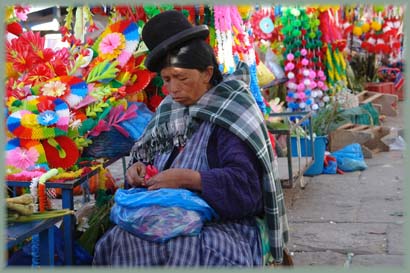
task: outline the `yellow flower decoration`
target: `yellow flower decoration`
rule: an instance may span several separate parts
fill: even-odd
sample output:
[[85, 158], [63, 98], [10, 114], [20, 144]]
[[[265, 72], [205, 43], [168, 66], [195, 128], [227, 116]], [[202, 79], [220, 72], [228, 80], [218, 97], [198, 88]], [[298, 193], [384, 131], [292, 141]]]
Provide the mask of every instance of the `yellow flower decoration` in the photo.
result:
[[371, 24], [371, 28], [376, 31], [380, 31], [382, 27], [382, 26], [379, 22], [375, 21], [372, 21]]
[[6, 62], [6, 77], [9, 78], [16, 78], [14, 79], [18, 78], [19, 74], [18, 73], [14, 68], [12, 63], [10, 62]]
[[253, 8], [252, 6], [248, 5], [238, 5], [238, 11], [240, 14], [242, 19], [246, 19], [249, 18], [251, 12]]
[[363, 33], [362, 28], [358, 26], [354, 26], [353, 29], [353, 34], [356, 36], [361, 36]]
[[14, 17], [14, 6], [8, 6], [7, 8], [6, 6], [5, 13], [5, 17], [6, 23], [9, 19], [13, 19]]
[[367, 33], [370, 29], [370, 27], [369, 23], [365, 22], [367, 23], [363, 23], [363, 25], [361, 27], [363, 33]]

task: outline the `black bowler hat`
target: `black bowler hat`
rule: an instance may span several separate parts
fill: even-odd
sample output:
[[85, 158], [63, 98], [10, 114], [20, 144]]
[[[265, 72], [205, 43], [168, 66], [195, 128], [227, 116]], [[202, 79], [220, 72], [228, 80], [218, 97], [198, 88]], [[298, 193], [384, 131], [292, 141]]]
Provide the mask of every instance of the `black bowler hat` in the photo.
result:
[[145, 66], [152, 71], [157, 71], [158, 69], [159, 60], [166, 55], [168, 51], [189, 40], [197, 38], [205, 39], [209, 35], [209, 31], [206, 25], [195, 26], [190, 23], [183, 13], [175, 10], [168, 10], [170, 11], [165, 11], [151, 18], [145, 25], [142, 30], [142, 39], [150, 51], [145, 60]]

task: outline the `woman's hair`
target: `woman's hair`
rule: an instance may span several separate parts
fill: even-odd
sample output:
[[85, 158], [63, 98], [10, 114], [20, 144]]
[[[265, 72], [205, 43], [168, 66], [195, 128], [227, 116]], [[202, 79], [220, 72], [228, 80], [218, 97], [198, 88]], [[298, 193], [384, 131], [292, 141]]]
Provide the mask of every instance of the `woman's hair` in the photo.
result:
[[170, 50], [167, 55], [163, 58], [162, 63], [158, 66], [160, 71], [167, 67], [175, 67], [191, 69], [196, 69], [200, 71], [205, 71], [208, 66], [213, 66], [213, 74], [209, 82], [214, 86], [221, 82], [224, 79], [220, 71], [214, 52], [212, 48], [208, 43], [201, 39], [194, 39], [182, 44], [182, 45], [177, 48]]

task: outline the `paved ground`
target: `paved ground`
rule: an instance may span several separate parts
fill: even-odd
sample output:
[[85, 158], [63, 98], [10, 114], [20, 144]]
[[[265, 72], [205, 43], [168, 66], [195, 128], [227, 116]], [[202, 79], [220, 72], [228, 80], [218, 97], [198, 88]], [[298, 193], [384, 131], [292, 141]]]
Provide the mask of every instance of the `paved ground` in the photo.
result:
[[[303, 190], [297, 185], [292, 189], [286, 189], [285, 194], [289, 218], [290, 230], [290, 240], [289, 247], [293, 255], [296, 266], [329, 266], [358, 268], [362, 266], [381, 267], [405, 267], [404, 232], [403, 228], [406, 214], [403, 201], [404, 173], [404, 151], [390, 151], [378, 153], [372, 158], [365, 160], [368, 166], [367, 170], [348, 173], [341, 175], [323, 175], [307, 178], [308, 182]], [[403, 106], [401, 102], [398, 116], [393, 118], [388, 117], [382, 125], [392, 127], [403, 128]]]
[[[337, 175], [321, 175], [310, 178], [305, 177], [306, 186], [302, 190], [297, 183], [294, 189], [284, 189], [290, 226], [290, 239], [289, 246], [296, 267], [306, 267], [325, 266], [358, 268], [362, 266], [381, 267], [403, 267], [405, 263], [404, 238], [403, 230], [405, 215], [403, 200], [404, 174], [404, 151], [390, 151], [376, 154], [373, 158], [365, 160], [368, 166], [367, 170]], [[382, 125], [392, 127], [403, 128], [403, 103], [399, 103], [399, 116], [393, 118], [388, 117]], [[120, 161], [109, 167], [120, 184], [122, 180], [122, 166]]]

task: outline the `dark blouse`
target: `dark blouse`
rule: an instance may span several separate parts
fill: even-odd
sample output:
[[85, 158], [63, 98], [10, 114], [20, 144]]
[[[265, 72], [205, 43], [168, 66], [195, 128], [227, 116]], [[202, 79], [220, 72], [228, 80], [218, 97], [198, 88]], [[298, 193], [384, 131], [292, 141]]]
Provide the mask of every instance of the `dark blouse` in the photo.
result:
[[263, 208], [263, 203], [261, 177], [262, 177], [262, 167], [255, 154], [244, 142], [235, 135], [226, 129], [216, 126], [210, 137], [207, 149], [208, 164], [211, 169], [207, 171], [200, 171], [202, 186], [202, 191], [201, 196], [207, 201], [209, 205], [215, 209], [222, 219], [238, 219], [250, 216], [262, 214]]

